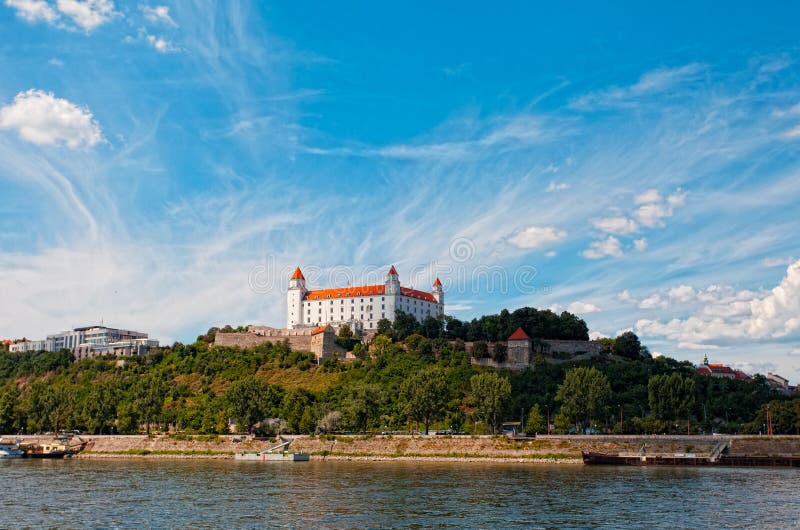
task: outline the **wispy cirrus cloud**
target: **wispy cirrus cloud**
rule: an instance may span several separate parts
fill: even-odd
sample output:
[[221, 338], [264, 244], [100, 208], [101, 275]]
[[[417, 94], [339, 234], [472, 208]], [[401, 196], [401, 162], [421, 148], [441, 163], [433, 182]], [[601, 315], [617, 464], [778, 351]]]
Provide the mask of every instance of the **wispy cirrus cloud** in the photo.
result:
[[662, 68], [650, 71], [642, 75], [637, 82], [627, 86], [616, 86], [580, 96], [574, 99], [570, 104], [573, 109], [586, 111], [614, 107], [623, 107], [631, 105], [643, 97], [662, 94], [672, 89], [677, 85], [690, 82], [701, 78], [706, 70], [706, 66], [699, 63], [691, 63], [682, 66], [669, 68]]

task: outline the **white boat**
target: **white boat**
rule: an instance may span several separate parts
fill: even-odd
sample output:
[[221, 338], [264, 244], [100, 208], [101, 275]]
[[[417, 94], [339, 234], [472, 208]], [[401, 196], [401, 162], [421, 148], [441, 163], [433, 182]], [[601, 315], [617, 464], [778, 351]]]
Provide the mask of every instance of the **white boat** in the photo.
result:
[[236, 453], [234, 457], [236, 460], [257, 461], [267, 462], [268, 461], [308, 461], [310, 456], [306, 453], [298, 453], [285, 451], [281, 452], [277, 452], [263, 451], [265, 452], [247, 453]]
[[264, 462], [271, 461], [309, 461], [309, 455], [306, 453], [296, 453], [278, 449], [286, 448], [291, 443], [291, 439], [267, 450], [260, 452], [249, 452], [236, 453], [234, 456], [235, 460], [258, 461]]
[[7, 442], [0, 439], [0, 459], [17, 458], [23, 458], [24, 452], [19, 448], [19, 443], [15, 442]]

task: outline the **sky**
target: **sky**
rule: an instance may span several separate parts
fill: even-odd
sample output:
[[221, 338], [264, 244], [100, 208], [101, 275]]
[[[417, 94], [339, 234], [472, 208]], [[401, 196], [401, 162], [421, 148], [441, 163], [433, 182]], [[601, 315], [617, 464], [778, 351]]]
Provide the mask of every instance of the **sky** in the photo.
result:
[[43, 338], [46, 334], [97, 323], [147, 332], [164, 343], [192, 340], [211, 326], [249, 324], [284, 325], [287, 278], [298, 264], [313, 288], [382, 282], [389, 265], [395, 264], [404, 284], [427, 290], [438, 275], [444, 284], [447, 313], [463, 319], [526, 306], [573, 312], [585, 319], [594, 338], [633, 329], [652, 352], [698, 363], [705, 357], [754, 373], [776, 372], [800, 383], [800, 50], [796, 25], [800, 6], [787, 2], [574, 3], [550, 7], [531, 2], [383, 5], [372, 2], [114, 2], [110, 0], [0, 0], [0, 338]]

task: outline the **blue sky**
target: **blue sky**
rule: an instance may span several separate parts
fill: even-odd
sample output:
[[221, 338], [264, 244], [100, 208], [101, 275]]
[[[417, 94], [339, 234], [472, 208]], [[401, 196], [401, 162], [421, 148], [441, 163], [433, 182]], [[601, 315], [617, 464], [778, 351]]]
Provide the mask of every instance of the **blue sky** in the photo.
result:
[[99, 321], [145, 331], [164, 341], [190, 340], [212, 325], [250, 323], [283, 325], [285, 280], [298, 263], [316, 287], [375, 280], [394, 262], [404, 282], [426, 289], [438, 274], [445, 284], [448, 312], [463, 319], [526, 305], [578, 312], [597, 336], [633, 328], [653, 351], [698, 363], [704, 356], [752, 371], [776, 371], [796, 382], [800, 379], [800, 54], [796, 26], [800, 7], [785, 3], [674, 3], [661, 7], [613, 3], [545, 7], [511, 2], [490, 10], [479, 3], [393, 8], [366, 3], [114, 3], [109, 0], [1, 0], [0, 25], [0, 336], [31, 337]]

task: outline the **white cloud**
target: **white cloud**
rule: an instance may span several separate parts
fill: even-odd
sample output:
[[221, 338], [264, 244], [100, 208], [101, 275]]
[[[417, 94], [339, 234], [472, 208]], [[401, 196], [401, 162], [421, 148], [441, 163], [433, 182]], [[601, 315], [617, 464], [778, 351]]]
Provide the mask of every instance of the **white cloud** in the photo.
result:
[[611, 217], [592, 220], [592, 224], [598, 229], [604, 232], [625, 235], [638, 231], [638, 226], [636, 222], [624, 216], [619, 216], [617, 217]]
[[647, 309], [664, 308], [667, 304], [661, 297], [657, 292], [639, 302], [638, 307], [641, 309]]
[[621, 257], [623, 254], [620, 241], [616, 237], [610, 236], [607, 239], [594, 241], [590, 244], [589, 248], [582, 252], [583, 256], [589, 259], [598, 259], [609, 256], [614, 257]]
[[146, 37], [148, 43], [155, 49], [160, 53], [167, 53], [171, 52], [176, 51], [175, 47], [170, 42], [166, 40], [162, 37], [157, 37], [153, 35], [148, 34]]
[[602, 311], [601, 308], [594, 304], [582, 301], [575, 301], [565, 307], [559, 304], [553, 304], [548, 308], [555, 313], [560, 313], [565, 310], [576, 315], [590, 313], [594, 313]]
[[787, 130], [784, 134], [785, 136], [792, 139], [800, 137], [800, 125], [799, 125]]
[[530, 226], [511, 237], [508, 241], [519, 248], [530, 249], [540, 248], [549, 244], [557, 242], [566, 237], [567, 233], [554, 227], [546, 227]]
[[105, 23], [115, 16], [114, 5], [111, 0], [57, 0], [56, 6], [60, 12], [68, 17], [77, 25], [88, 32]]
[[566, 183], [558, 183], [554, 181], [551, 181], [546, 189], [547, 192], [553, 192], [558, 191], [565, 190], [570, 188], [570, 185]]
[[[686, 197], [686, 193], [679, 189], [669, 196], [666, 201], [663, 201], [658, 193], [651, 190], [637, 197], [636, 202], [642, 205], [634, 212], [634, 217], [644, 226], [651, 228], [662, 224], [662, 220], [672, 216], [674, 212], [674, 208], [682, 206], [685, 202]], [[647, 199], [646, 203], [643, 199]]]
[[674, 208], [684, 206], [687, 195], [685, 191], [679, 189], [674, 193], [669, 196], [667, 201], [669, 206]]
[[787, 272], [781, 283], [772, 290], [770, 294], [760, 299], [755, 299], [749, 304], [752, 315], [749, 324], [748, 334], [754, 338], [773, 337], [780, 337], [796, 331], [800, 330], [800, 260], [787, 267]]
[[146, 19], [152, 22], [162, 22], [175, 27], [179, 26], [177, 24], [170, 15], [168, 6], [154, 6], [154, 7], [143, 5], [140, 7]]
[[719, 346], [707, 344], [703, 344], [688, 342], [678, 342], [678, 349], [693, 350], [715, 350], [719, 349]]
[[571, 313], [578, 314], [582, 314], [600, 312], [601, 310], [599, 307], [593, 304], [581, 301], [575, 301], [567, 306], [567, 310]]
[[765, 267], [783, 267], [789, 265], [795, 261], [793, 257], [774, 257], [772, 258], [765, 258], [760, 261], [761, 265]]
[[651, 352], [652, 357], [655, 358], [663, 357], [664, 355], [662, 352], [658, 351], [655, 351]]
[[634, 246], [637, 251], [643, 251], [647, 249], [648, 247], [648, 243], [646, 238], [640, 238], [642, 239], [638, 239], [634, 240]]
[[51, 93], [33, 89], [17, 94], [12, 104], [0, 108], [0, 128], [15, 129], [22, 138], [30, 142], [41, 145], [61, 143], [75, 149], [83, 145], [92, 146], [104, 140], [99, 125], [94, 119], [89, 109], [80, 107], [65, 99], [57, 98]]
[[43, 21], [47, 23], [54, 23], [59, 17], [58, 13], [44, 0], [5, 0], [6, 5], [16, 10], [18, 16], [29, 22], [34, 22]]
[[650, 189], [640, 194], [635, 198], [634, 202], [638, 205], [652, 203], [657, 203], [662, 201], [661, 194], [655, 189]]
[[643, 225], [650, 228], [654, 227], [660, 223], [661, 219], [671, 216], [671, 213], [668, 208], [661, 204], [647, 204], [640, 207], [634, 214], [637, 220]]
[[690, 286], [684, 285], [680, 285], [680, 286], [669, 289], [668, 295], [671, 299], [676, 300], [680, 302], [688, 302], [694, 299], [696, 295], [695, 290]]
[[617, 298], [621, 301], [625, 302], [638, 303], [638, 300], [631, 295], [630, 291], [627, 289], [617, 295]]
[[[800, 331], [800, 260], [788, 267], [785, 276], [777, 286], [770, 291], [758, 293], [748, 290], [738, 291], [728, 286], [713, 285], [695, 293], [696, 299], [705, 305], [686, 319], [675, 318], [667, 322], [643, 319], [635, 323], [639, 334], [650, 336], [662, 336], [684, 343], [699, 344], [709, 340], [734, 339], [764, 340], [785, 337]], [[676, 297], [689, 298], [689, 289], [682, 285], [676, 291]]]
[[48, 60], [48, 64], [52, 66], [60, 67], [64, 67], [64, 62], [60, 59], [56, 58], [52, 58]]
[[550, 258], [554, 257], [558, 254], [554, 251], [549, 251], [544, 254], [544, 256]]
[[607, 335], [601, 332], [595, 331], [590, 331], [589, 334], [589, 339], [592, 340], [598, 340], [602, 338], [605, 338]]

